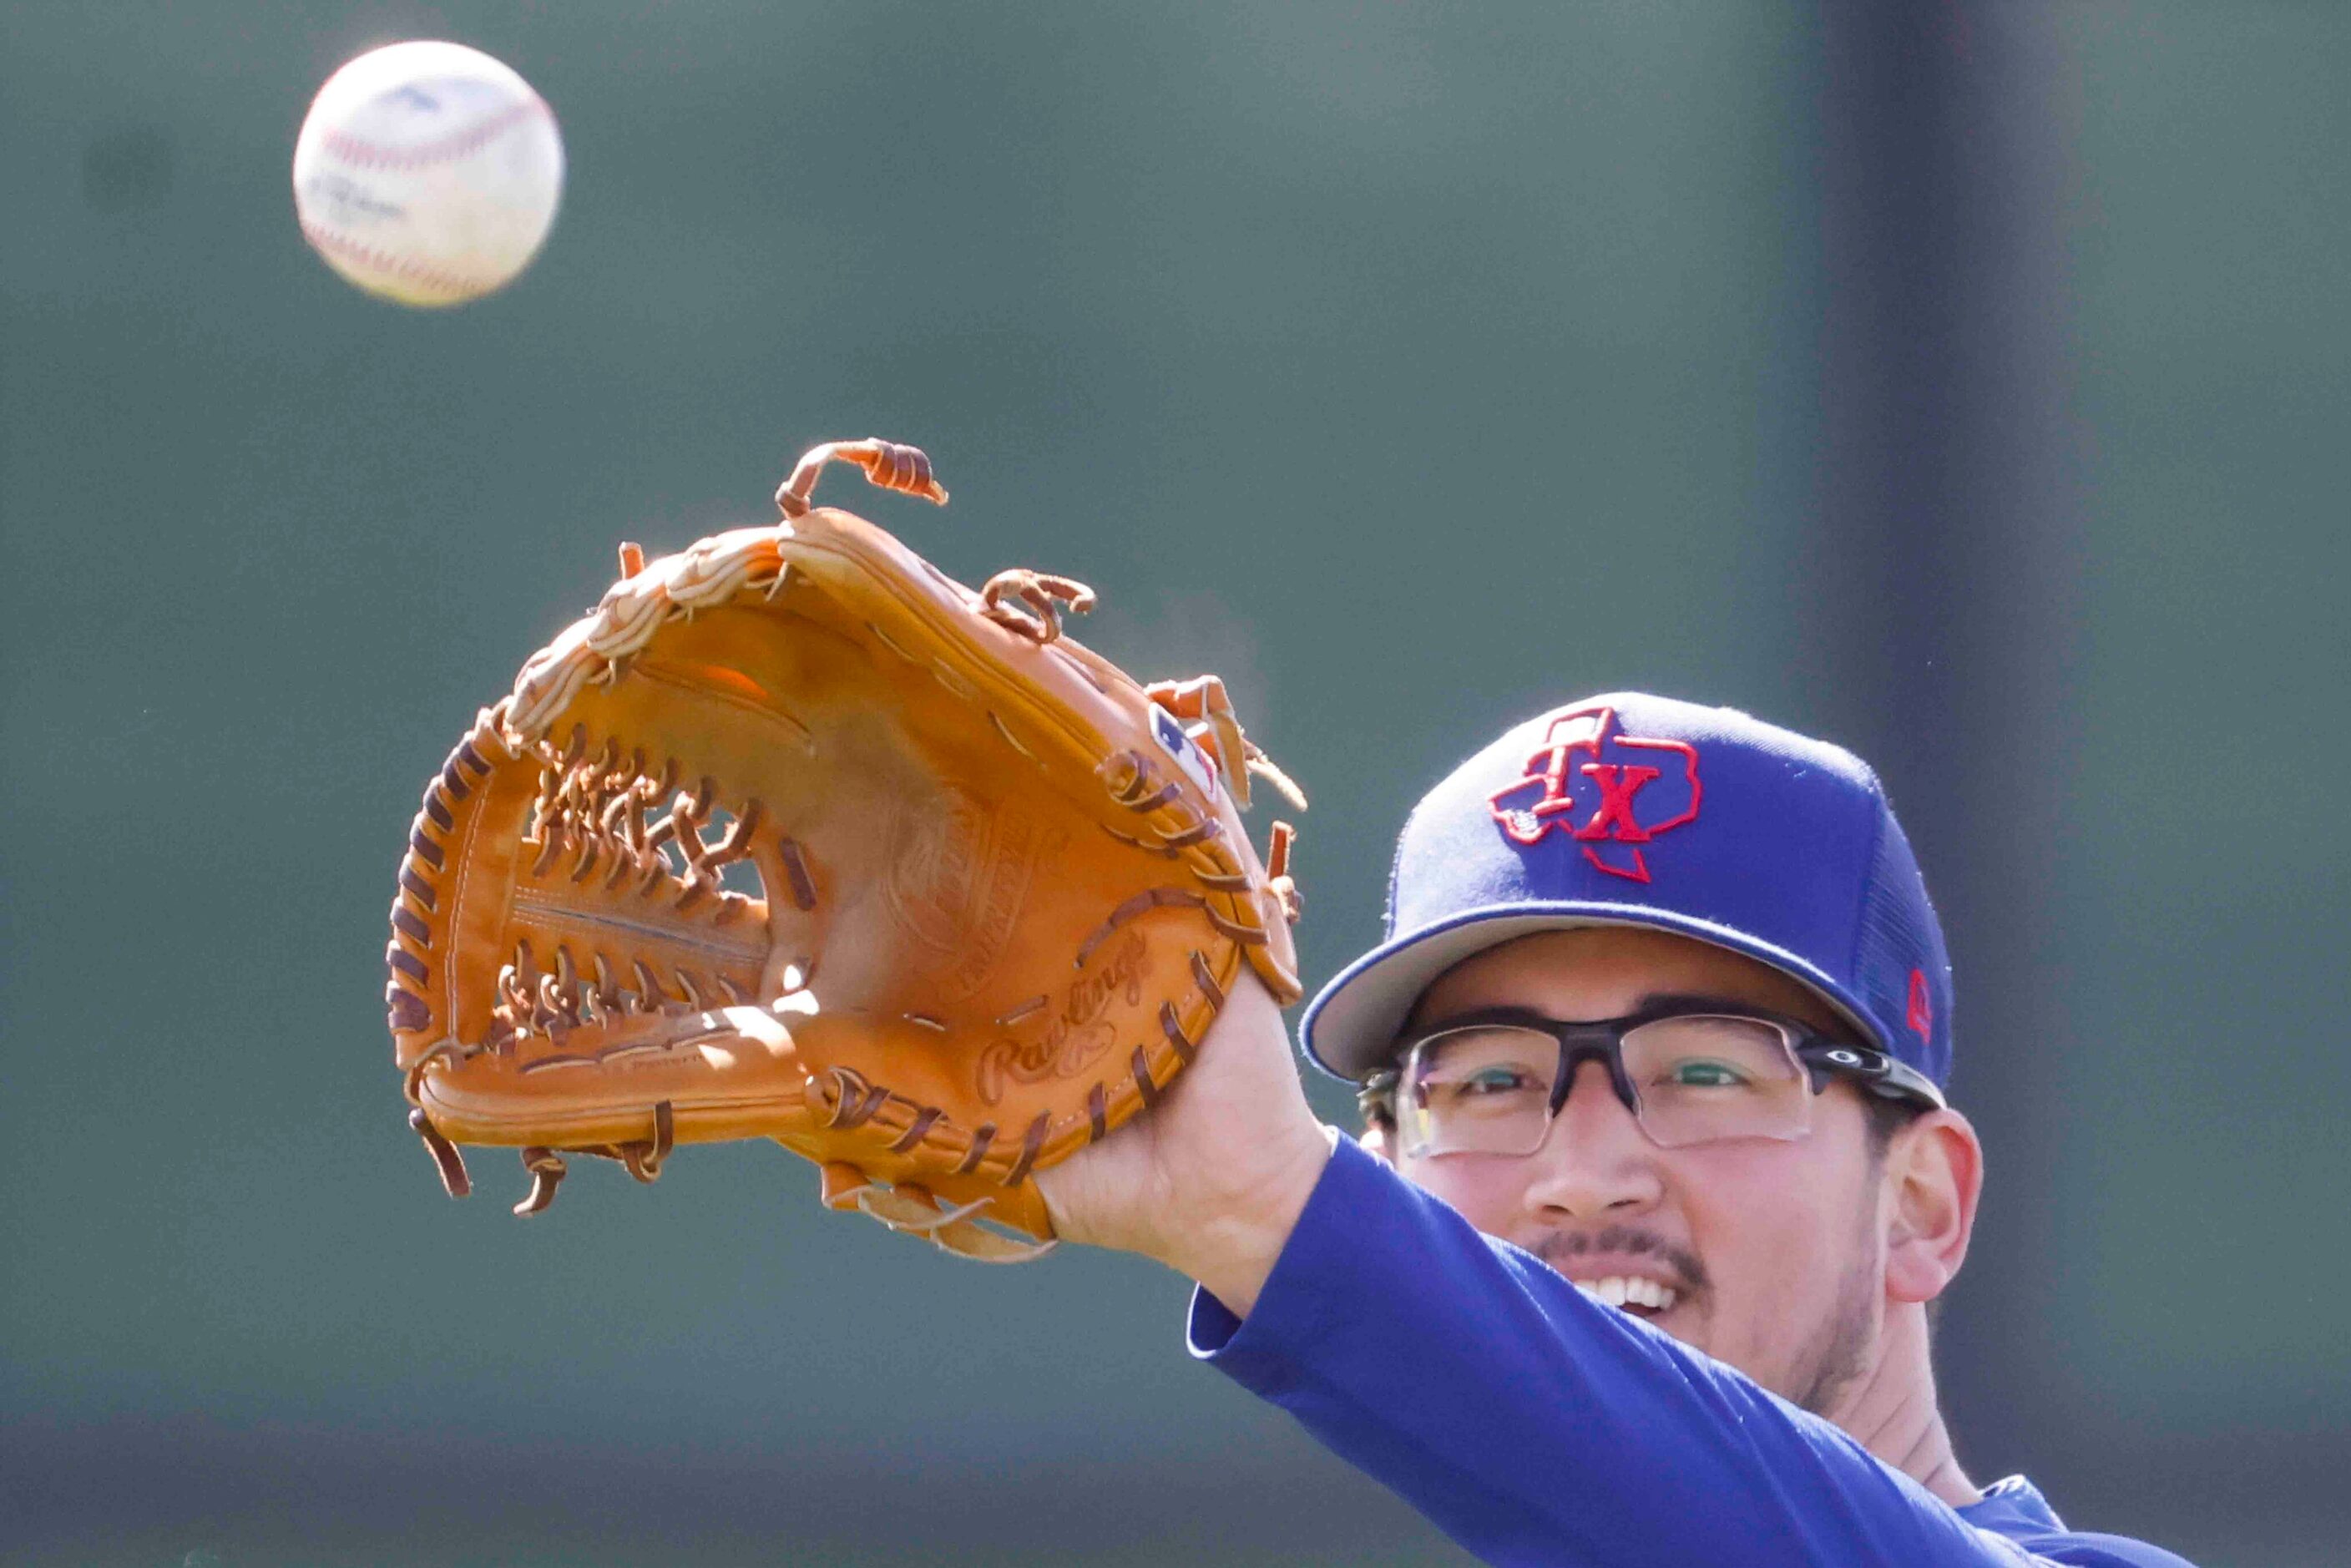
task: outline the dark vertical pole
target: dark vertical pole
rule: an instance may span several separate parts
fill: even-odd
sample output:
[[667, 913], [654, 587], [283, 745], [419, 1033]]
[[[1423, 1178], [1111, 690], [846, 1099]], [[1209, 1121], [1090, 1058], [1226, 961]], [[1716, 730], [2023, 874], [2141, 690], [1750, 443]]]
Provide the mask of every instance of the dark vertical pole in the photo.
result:
[[2032, 6], [1991, 8], [1967, 0], [1823, 0], [1820, 77], [1821, 396], [1818, 565], [1805, 664], [1820, 677], [1819, 699], [1887, 779], [1948, 925], [1957, 975], [1955, 1099], [1980, 1123], [1990, 1150], [1989, 1193], [1974, 1250], [1940, 1333], [1938, 1363], [1963, 1456], [1998, 1475], [2016, 1467], [2064, 1470], [2063, 1451], [2032, 1452], [2031, 1416], [2063, 1382], [2047, 1347], [2057, 1263], [2048, 1205], [2066, 1108], [2053, 1103], [2051, 1063], [2071, 1024], [2048, 943], [2069, 773], [2071, 678], [2082, 531], [2067, 391], [2064, 202], [2072, 138], [2052, 22]]

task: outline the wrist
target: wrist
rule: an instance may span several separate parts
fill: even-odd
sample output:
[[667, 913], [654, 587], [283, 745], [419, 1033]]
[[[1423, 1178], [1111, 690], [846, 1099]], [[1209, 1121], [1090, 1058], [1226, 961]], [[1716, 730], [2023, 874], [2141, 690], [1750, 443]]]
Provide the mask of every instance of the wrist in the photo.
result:
[[1272, 1152], [1260, 1177], [1247, 1189], [1226, 1195], [1217, 1210], [1184, 1228], [1162, 1260], [1196, 1281], [1238, 1317], [1247, 1317], [1298, 1223], [1336, 1147], [1337, 1131], [1314, 1121], [1310, 1113], [1295, 1124], [1287, 1124], [1281, 1149]]

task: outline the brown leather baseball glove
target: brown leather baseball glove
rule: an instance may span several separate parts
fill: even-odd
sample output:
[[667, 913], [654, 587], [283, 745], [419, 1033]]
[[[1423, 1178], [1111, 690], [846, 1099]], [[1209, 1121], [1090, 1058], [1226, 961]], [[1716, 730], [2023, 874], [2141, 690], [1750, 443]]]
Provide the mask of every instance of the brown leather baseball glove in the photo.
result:
[[388, 957], [390, 1024], [411, 1113], [453, 1197], [470, 1190], [456, 1143], [519, 1146], [533, 1180], [525, 1215], [550, 1202], [569, 1153], [610, 1156], [650, 1182], [676, 1145], [770, 1136], [822, 1167], [822, 1198], [975, 1258], [1032, 1257], [1052, 1234], [1031, 1176], [1148, 1108], [1189, 1059], [1247, 964], [1284, 1004], [1297, 999], [1287, 824], [1277, 823], [1262, 865], [1240, 826], [1253, 769], [1297, 794], [1244, 737], [1215, 678], [1146, 687], [1061, 633], [1061, 612], [1092, 603], [1081, 584], [1008, 570], [975, 593], [870, 523], [806, 499], [827, 460], [855, 460], [877, 485], [946, 501], [921, 452], [872, 440], [815, 448], [778, 494], [779, 524], [726, 532], [648, 565], [632, 544], [600, 607], [526, 663], [511, 695], [483, 713], [427, 788], [400, 870]]

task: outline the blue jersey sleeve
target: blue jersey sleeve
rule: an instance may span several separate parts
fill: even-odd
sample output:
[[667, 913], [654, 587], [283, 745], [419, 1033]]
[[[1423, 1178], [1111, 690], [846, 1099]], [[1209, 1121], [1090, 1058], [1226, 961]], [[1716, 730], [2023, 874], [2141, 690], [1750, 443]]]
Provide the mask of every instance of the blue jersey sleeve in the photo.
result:
[[2011, 1542], [1977, 1528], [1834, 1427], [1771, 1395], [1737, 1372], [1590, 1298], [1527, 1252], [1480, 1235], [1452, 1208], [1405, 1183], [1374, 1156], [1343, 1138], [1245, 1323], [1204, 1292], [1194, 1302], [1193, 1352], [1293, 1415], [1325, 1446], [1405, 1499], [1465, 1548], [1489, 1563], [1615, 1567], [1628, 1562], [1735, 1563], [1745, 1568], [1850, 1568], [1880, 1563], [1915, 1568], [2017, 1568], [2034, 1560]]

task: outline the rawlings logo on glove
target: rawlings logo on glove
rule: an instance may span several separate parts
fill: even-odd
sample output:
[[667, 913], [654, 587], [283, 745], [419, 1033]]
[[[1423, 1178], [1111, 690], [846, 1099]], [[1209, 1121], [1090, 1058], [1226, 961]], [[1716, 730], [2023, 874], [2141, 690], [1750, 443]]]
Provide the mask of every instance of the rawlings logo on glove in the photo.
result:
[[973, 592], [868, 522], [807, 500], [827, 461], [854, 460], [875, 484], [945, 503], [925, 455], [910, 447], [864, 441], [815, 448], [778, 493], [778, 525], [728, 532], [649, 564], [632, 544], [601, 606], [527, 663], [511, 695], [483, 713], [428, 788], [400, 869], [388, 959], [390, 1025], [416, 1130], [455, 1197], [470, 1189], [458, 1143], [517, 1146], [534, 1181], [519, 1214], [545, 1208], [574, 1153], [611, 1157], [650, 1182], [677, 1145], [770, 1136], [820, 1166], [822, 1197], [970, 1257], [1019, 1260], [1050, 1245], [1050, 1225], [1030, 1176], [1149, 1107], [1191, 1057], [1246, 963], [1284, 1005], [1297, 999], [1289, 827], [1278, 822], [1261, 864], [1238, 819], [1255, 770], [1304, 803], [1243, 734], [1215, 677], [1145, 687], [1061, 634], [1061, 614], [1092, 605], [1084, 586], [1046, 574], [1008, 570]]

